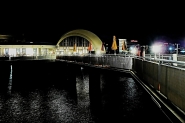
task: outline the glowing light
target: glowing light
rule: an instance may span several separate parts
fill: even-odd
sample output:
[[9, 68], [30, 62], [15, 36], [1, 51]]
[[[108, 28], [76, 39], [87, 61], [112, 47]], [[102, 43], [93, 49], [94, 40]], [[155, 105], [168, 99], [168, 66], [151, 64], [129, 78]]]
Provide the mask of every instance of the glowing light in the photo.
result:
[[96, 54], [99, 55], [100, 53], [100, 51], [96, 51]]
[[131, 53], [134, 54], [136, 54], [137, 51], [136, 48], [131, 47], [130, 50], [131, 48]]
[[31, 56], [33, 55], [33, 48], [26, 48], [26, 55]]
[[9, 55], [14, 56], [16, 55], [16, 49], [9, 49]]
[[152, 51], [155, 53], [157, 53], [161, 51], [161, 45], [155, 45], [153, 46], [152, 47]]

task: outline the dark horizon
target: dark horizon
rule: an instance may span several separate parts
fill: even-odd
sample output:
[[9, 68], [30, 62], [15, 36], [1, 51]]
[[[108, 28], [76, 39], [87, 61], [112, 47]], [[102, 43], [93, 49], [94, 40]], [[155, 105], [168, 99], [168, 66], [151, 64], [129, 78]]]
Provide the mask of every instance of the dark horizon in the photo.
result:
[[[11, 35], [18, 38], [19, 39], [23, 39], [23, 38], [27, 41], [44, 42], [57, 43], [61, 36], [70, 31], [77, 29], [85, 29], [90, 31], [96, 34], [102, 41], [103, 42], [110, 44], [111, 44], [113, 39], [113, 35], [115, 35], [117, 39], [127, 39], [127, 41], [134, 40], [138, 40], [139, 43], [145, 45], [149, 45], [158, 40], [159, 41], [161, 41], [171, 43], [178, 43], [183, 44], [185, 36], [183, 35], [185, 34], [174, 34], [172, 33], [166, 34], [166, 32], [159, 33], [159, 32], [152, 33], [148, 34], [143, 34], [146, 32], [142, 32], [135, 34], [134, 33], [128, 34], [130, 32], [122, 32], [124, 33], [114, 31], [110, 32], [106, 30], [107, 31], [102, 31], [102, 32], [98, 30], [85, 28], [75, 28], [73, 29], [67, 29], [57, 33], [57, 30], [49, 32], [49, 31], [47, 32], [46, 30], [32, 31], [21, 31], [23, 32], [16, 31], [8, 32], [4, 31], [3, 33], [0, 32], [0, 34], [10, 34]], [[53, 29], [48, 29], [51, 30]]]
[[[185, 25], [183, 17], [183, 8], [179, 6], [158, 4], [151, 6], [145, 6], [131, 5], [125, 8], [122, 6], [117, 6], [121, 3], [111, 3], [111, 6], [106, 6], [106, 7], [96, 3], [93, 10], [88, 8], [92, 8], [86, 5], [79, 3], [80, 4], [75, 3], [72, 5], [67, 10], [64, 5], [63, 7], [57, 6], [53, 8], [47, 6], [35, 5], [31, 7], [17, 7], [10, 12], [6, 11], [2, 11], [0, 23], [1, 23], [0, 34], [10, 34], [18, 36], [24, 35], [27, 40], [37, 41], [44, 42], [42, 41], [57, 43], [61, 36], [66, 33], [72, 30], [79, 29], [83, 29], [88, 30], [96, 34], [103, 42], [107, 43], [111, 43], [114, 35], [118, 38], [121, 38], [129, 40], [138, 40], [142, 44], [149, 44], [153, 43], [155, 39], [158, 40], [162, 40], [173, 43], [181, 43], [183, 44], [185, 36]], [[94, 2], [92, 3], [93, 7]], [[69, 4], [65, 4], [66, 6]]]

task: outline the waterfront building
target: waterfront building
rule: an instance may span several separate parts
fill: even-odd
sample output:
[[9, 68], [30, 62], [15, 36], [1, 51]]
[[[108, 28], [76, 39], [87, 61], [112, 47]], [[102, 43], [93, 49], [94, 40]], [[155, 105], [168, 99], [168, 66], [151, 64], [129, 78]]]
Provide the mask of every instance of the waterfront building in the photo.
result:
[[[0, 35], [0, 57], [20, 57], [26, 56], [24, 57], [33, 56], [36, 58], [40, 57], [43, 58], [56, 58], [56, 55], [84, 55], [89, 53], [89, 52], [93, 53], [94, 51], [93, 45], [91, 51], [88, 50], [89, 44], [90, 42], [84, 38], [77, 36], [73, 36], [65, 38], [64, 40], [60, 42], [58, 46], [55, 44], [54, 44], [47, 42], [38, 42], [32, 41], [34, 42], [27, 41], [23, 39], [15, 39], [13, 36], [9, 35]], [[74, 49], [75, 47], [75, 51]]]
[[52, 57], [56, 56], [56, 45], [50, 44], [52, 43], [42, 42], [27, 42], [24, 40], [20, 40], [12, 39], [14, 38], [10, 35], [0, 35], [0, 56], [3, 57], [12, 57], [29, 56], [36, 56], [34, 57], [41, 56], [49, 57], [53, 56]]

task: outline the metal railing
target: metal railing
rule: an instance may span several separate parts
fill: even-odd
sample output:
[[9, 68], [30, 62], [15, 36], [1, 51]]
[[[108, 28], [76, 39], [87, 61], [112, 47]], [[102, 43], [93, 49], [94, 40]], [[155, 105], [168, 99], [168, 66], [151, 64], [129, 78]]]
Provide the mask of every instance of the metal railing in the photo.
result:
[[46, 59], [56, 59], [56, 55], [53, 55], [49, 54], [51, 55], [47, 55], [37, 56], [36, 55], [30, 56], [4, 56], [0, 57], [0, 60], [33, 60]]
[[173, 60], [172, 55], [166, 56], [168, 55], [164, 56], [160, 58], [161, 57], [157, 57], [155, 58], [154, 56], [150, 57], [146, 56], [148, 57], [137, 57], [135, 56], [134, 58], [142, 60], [149, 61], [157, 63], [166, 65], [180, 68], [184, 69], [185, 67], [185, 61], [172, 60], [172, 58]]
[[92, 55], [79, 55], [71, 56], [73, 55], [61, 56], [57, 56], [57, 59], [59, 59], [71, 62], [76, 62], [80, 63], [93, 65], [97, 66], [108, 67], [113, 67], [127, 69], [131, 69], [132, 67], [132, 57], [130, 56], [121, 54], [121, 55], [108, 54], [104, 54], [100, 55], [91, 54]]
[[173, 55], [171, 54], [155, 54], [157, 55], [153, 54], [145, 54], [146, 59], [147, 58], [151, 58], [150, 59], [157, 57], [155, 58], [160, 59], [172, 60], [173, 59]]
[[[167, 54], [157, 55], [157, 57], [156, 58], [154, 54], [146, 54], [145, 57], [133, 55], [131, 53], [130, 55], [126, 54], [102, 54], [98, 55], [94, 54], [87, 54], [83, 55], [65, 55], [57, 56], [57, 59], [60, 59], [73, 62], [77, 62], [86, 64], [99, 65], [111, 67], [122, 68], [127, 69], [131, 69], [133, 63], [128, 63], [133, 61], [130, 59], [139, 59], [154, 62], [167, 65], [176, 67], [181, 68], [185, 68], [185, 61], [181, 61], [171, 60], [173, 59], [172, 54]], [[184, 57], [185, 59], [185, 56], [180, 55], [179, 57]]]

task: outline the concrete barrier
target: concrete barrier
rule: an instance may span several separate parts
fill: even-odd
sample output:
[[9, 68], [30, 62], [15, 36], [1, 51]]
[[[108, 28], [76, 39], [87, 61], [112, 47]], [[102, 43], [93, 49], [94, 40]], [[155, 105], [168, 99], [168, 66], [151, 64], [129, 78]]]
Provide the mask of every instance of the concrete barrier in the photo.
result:
[[137, 75], [152, 86], [162, 94], [170, 101], [178, 107], [183, 111], [185, 112], [185, 103], [182, 102], [185, 102], [185, 69], [175, 67], [149, 61], [144, 61], [140, 59], [134, 59], [133, 65], [133, 69], [137, 74]]
[[167, 98], [170, 100], [176, 105], [184, 111], [185, 111], [185, 84], [185, 70], [181, 70], [176, 68], [168, 67], [167, 72]]

